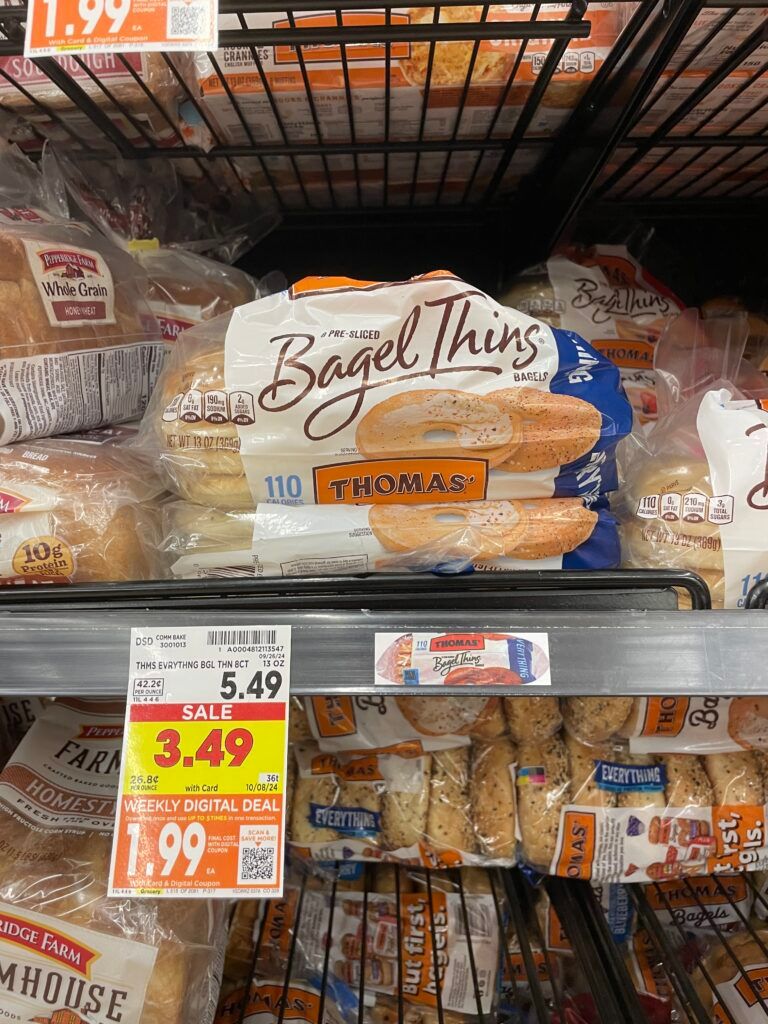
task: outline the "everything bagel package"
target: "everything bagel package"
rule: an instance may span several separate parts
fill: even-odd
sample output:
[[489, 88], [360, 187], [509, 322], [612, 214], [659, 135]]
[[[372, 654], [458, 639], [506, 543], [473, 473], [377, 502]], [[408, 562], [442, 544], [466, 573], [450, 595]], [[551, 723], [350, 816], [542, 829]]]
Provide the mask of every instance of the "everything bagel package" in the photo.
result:
[[294, 853], [322, 861], [363, 860], [397, 861], [430, 867], [453, 867], [463, 864], [514, 864], [516, 856], [514, 780], [515, 748], [507, 738], [474, 742], [469, 746], [424, 753], [419, 743], [404, 742], [385, 751], [324, 754], [313, 744], [295, 745], [297, 768], [288, 835]]
[[107, 894], [110, 855], [119, 777], [124, 703], [58, 699], [34, 724], [0, 775], [0, 1005], [10, 1020], [137, 1024], [210, 1024], [218, 994], [218, 947], [224, 938], [225, 904], [213, 900], [110, 899]]
[[[65, 219], [35, 205], [39, 191], [37, 170], [20, 155], [7, 148], [0, 151], [0, 295], [4, 318], [0, 357], [0, 445], [36, 437], [65, 433], [135, 419], [143, 413], [166, 352], [154, 317], [145, 302], [147, 280], [131, 258], [85, 224]], [[18, 185], [27, 181], [28, 200]]]
[[715, 607], [743, 607], [750, 590], [768, 572], [768, 392], [763, 375], [740, 359], [746, 334], [746, 319], [697, 320], [694, 314], [681, 315], [659, 348], [665, 390], [669, 395], [664, 413], [646, 438], [634, 435], [624, 451], [623, 477], [625, 482], [616, 509], [619, 516], [624, 564], [629, 567], [686, 569], [699, 573], [708, 583]]
[[140, 446], [158, 459], [171, 489], [187, 500], [227, 510], [254, 509], [262, 502], [286, 504], [405, 504], [508, 499], [595, 496], [616, 487], [615, 447], [631, 427], [631, 412], [614, 366], [573, 333], [557, 330], [498, 303], [445, 271], [386, 285], [339, 278], [307, 278], [290, 289], [239, 308], [233, 314], [181, 335], [142, 425]]
[[698, 755], [684, 754], [631, 754], [623, 744], [584, 745], [568, 732], [543, 741], [528, 739], [517, 746], [517, 807], [522, 859], [542, 872], [575, 879], [590, 879], [597, 882], [645, 882], [727, 872], [763, 870], [768, 866], [765, 777], [761, 759], [751, 751]]
[[481, 572], [520, 569], [601, 569], [617, 567], [621, 557], [616, 521], [604, 503], [574, 498], [443, 503], [422, 505], [324, 506], [259, 505], [255, 513], [207, 509], [184, 502], [173, 502], [164, 508], [164, 549], [175, 577], [282, 576], [418, 571], [459, 572], [472, 567]]
[[[622, 706], [606, 725], [612, 732], [599, 732], [596, 736], [585, 713], [575, 734], [586, 743], [617, 737], [627, 739], [632, 753], [683, 753], [702, 754], [749, 750], [768, 753], [768, 698], [760, 696], [748, 697], [667, 697], [621, 698]], [[619, 723], [628, 701], [630, 707], [628, 715]], [[568, 713], [565, 724], [569, 726]]]
[[524, 271], [505, 294], [502, 301], [555, 326], [576, 331], [598, 351], [617, 365], [638, 424], [652, 422], [657, 416], [656, 381], [654, 370], [654, 348], [667, 323], [683, 310], [683, 304], [669, 289], [649, 274], [624, 246], [600, 245], [592, 247], [569, 247], [552, 255], [547, 262]]
[[[324, 752], [348, 752], [391, 748], [406, 742], [424, 752], [468, 745], [473, 740], [490, 740], [509, 734], [514, 741], [521, 738], [528, 725], [538, 730], [540, 735], [552, 735], [563, 724], [557, 699], [548, 697], [516, 697], [436, 696], [356, 697], [331, 696], [307, 698], [304, 702], [305, 735], [311, 735]], [[377, 674], [385, 683], [402, 683], [404, 670], [411, 667], [412, 635], [395, 635], [378, 659]], [[520, 678], [510, 670], [508, 653], [506, 670], [491, 667], [491, 675], [511, 685]], [[292, 718], [298, 719], [294, 708]]]
[[126, 449], [112, 443], [110, 433], [99, 439], [49, 438], [0, 448], [0, 584], [27, 584], [118, 581], [153, 579], [165, 574], [157, 556], [159, 521], [157, 501], [163, 489], [158, 479]]

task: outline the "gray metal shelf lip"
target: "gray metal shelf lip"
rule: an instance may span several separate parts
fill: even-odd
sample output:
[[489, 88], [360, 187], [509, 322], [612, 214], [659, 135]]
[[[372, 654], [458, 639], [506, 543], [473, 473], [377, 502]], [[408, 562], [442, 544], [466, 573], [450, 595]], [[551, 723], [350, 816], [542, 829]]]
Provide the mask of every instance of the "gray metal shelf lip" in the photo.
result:
[[[292, 692], [301, 695], [380, 695], [404, 692], [400, 686], [375, 686], [373, 678], [375, 632], [476, 630], [549, 633], [553, 686], [545, 692], [555, 695], [730, 695], [768, 693], [768, 616], [758, 611], [626, 611], [622, 612], [482, 610], [312, 611], [235, 611], [208, 608], [96, 611], [83, 609], [46, 614], [0, 613], [0, 694], [124, 696], [127, 688], [130, 626], [173, 627], [183, 625], [252, 624], [287, 624], [292, 626]], [[424, 687], [418, 693], [491, 694], [533, 694], [532, 688]]]

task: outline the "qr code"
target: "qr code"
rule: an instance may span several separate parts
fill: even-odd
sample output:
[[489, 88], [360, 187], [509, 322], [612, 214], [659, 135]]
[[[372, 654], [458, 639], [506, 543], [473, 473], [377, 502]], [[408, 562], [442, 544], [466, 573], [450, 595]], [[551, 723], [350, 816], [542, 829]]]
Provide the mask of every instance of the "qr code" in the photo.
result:
[[210, 18], [210, 5], [206, 2], [189, 3], [178, 0], [171, 0], [167, 6], [167, 35], [169, 39], [198, 39], [203, 38], [207, 35]]
[[272, 845], [262, 845], [258, 846], [241, 846], [240, 851], [239, 884], [254, 882], [266, 883], [275, 881], [276, 875], [276, 847]]

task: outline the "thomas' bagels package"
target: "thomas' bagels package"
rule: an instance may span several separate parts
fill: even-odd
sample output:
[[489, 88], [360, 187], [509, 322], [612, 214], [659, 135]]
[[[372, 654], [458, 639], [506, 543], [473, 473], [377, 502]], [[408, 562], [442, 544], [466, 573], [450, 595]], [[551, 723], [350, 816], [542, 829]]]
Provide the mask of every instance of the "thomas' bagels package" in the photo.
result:
[[553, 325], [576, 331], [596, 349], [619, 366], [623, 382], [639, 425], [656, 420], [657, 411], [654, 348], [666, 324], [683, 310], [683, 304], [669, 289], [650, 275], [624, 246], [600, 245], [587, 248], [570, 247], [551, 256], [546, 263], [527, 269], [515, 281], [502, 300]]
[[499, 303], [445, 271], [402, 282], [369, 283], [340, 278], [308, 278], [288, 290], [239, 308], [234, 313], [182, 335], [145, 417], [140, 444], [160, 460], [171, 488], [187, 500], [225, 509], [255, 508], [259, 502], [294, 504], [420, 503], [596, 495], [616, 487], [615, 446], [630, 428], [631, 412], [614, 366], [575, 334], [555, 329]]
[[57, 701], [34, 723], [0, 775], [0, 1006], [6, 1020], [58, 1024], [209, 1024], [213, 1017], [220, 979], [218, 947], [224, 938], [225, 905], [219, 900], [112, 899], [107, 896], [109, 864], [119, 776], [124, 713], [124, 703], [67, 699]]
[[671, 326], [657, 347], [656, 367], [659, 372], [660, 417], [645, 438], [634, 434], [623, 450], [622, 469], [625, 482], [616, 506], [620, 522], [624, 565], [637, 568], [676, 568], [698, 572], [708, 582], [715, 607], [743, 607], [751, 588], [762, 579], [768, 567], [768, 392], [763, 375], [741, 359], [748, 330], [745, 316], [698, 320], [694, 311], [688, 311]]

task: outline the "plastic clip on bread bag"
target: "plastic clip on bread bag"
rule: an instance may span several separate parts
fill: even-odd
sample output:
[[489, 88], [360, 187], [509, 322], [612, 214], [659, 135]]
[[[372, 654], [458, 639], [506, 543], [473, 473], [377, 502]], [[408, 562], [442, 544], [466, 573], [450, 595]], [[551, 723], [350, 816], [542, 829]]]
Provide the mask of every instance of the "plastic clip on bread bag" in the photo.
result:
[[568, 878], [590, 879], [595, 882], [645, 882], [748, 870], [755, 871], [768, 867], [764, 770], [756, 754], [749, 751], [706, 755], [702, 758], [686, 754], [639, 755], [611, 743], [588, 747], [567, 733], [544, 742], [521, 742], [517, 750], [517, 804], [522, 857], [538, 870]]
[[630, 428], [631, 411], [621, 389], [617, 370], [573, 333], [556, 330], [498, 303], [445, 271], [382, 285], [335, 278], [306, 279], [289, 290], [240, 308], [230, 316], [183, 334], [144, 420], [141, 445], [159, 458], [172, 489], [185, 499], [226, 509], [255, 508], [259, 502], [298, 504], [418, 503], [560, 496], [591, 497], [616, 487], [615, 446]]
[[[128, 255], [111, 246], [99, 233], [79, 222], [39, 217], [35, 219], [0, 217], [0, 297], [4, 318], [0, 358], [0, 444], [67, 432], [138, 418], [143, 412], [165, 355], [156, 322], [143, 300], [148, 287], [143, 272]], [[14, 202], [14, 191], [5, 199], [3, 188], [7, 151], [0, 153], [0, 203]]]
[[649, 274], [624, 246], [602, 244], [592, 247], [569, 247], [551, 256], [546, 263], [533, 267], [521, 274], [504, 296], [503, 301], [553, 325], [576, 331], [598, 351], [619, 366], [623, 383], [639, 425], [654, 421], [657, 413], [654, 348], [667, 323], [685, 308], [680, 300], [667, 288]]
[[747, 327], [743, 318], [724, 318], [699, 321], [694, 311], [685, 312], [672, 326], [657, 348], [662, 416], [645, 439], [634, 434], [625, 447], [622, 474], [625, 481], [616, 508], [620, 521], [624, 565], [632, 567], [685, 569], [699, 573], [709, 584], [714, 606], [743, 607], [751, 588], [768, 572], [768, 414], [762, 401], [768, 394], [762, 374], [740, 359]]
[[174, 342], [180, 331], [225, 313], [258, 297], [259, 293], [256, 281], [243, 271], [187, 250], [186, 245], [194, 242], [195, 218], [185, 209], [182, 183], [168, 161], [125, 161], [115, 152], [111, 159], [98, 162], [86, 161], [61, 147], [48, 146], [43, 161], [46, 175], [66, 190], [78, 215], [88, 219], [116, 245], [130, 252], [146, 274], [148, 285], [146, 300], [159, 325], [164, 341]]
[[0, 1005], [15, 1020], [50, 1020], [53, 1010], [70, 1011], [66, 1019], [88, 1020], [88, 1024], [182, 1024], [192, 1021], [208, 1024], [212, 1020], [220, 981], [218, 975], [219, 947], [224, 941], [225, 904], [204, 900], [108, 899], [107, 888], [111, 842], [117, 794], [124, 705], [64, 700], [50, 707], [31, 729], [0, 776]]
[[0, 582], [25, 584], [143, 580], [165, 575], [157, 556], [159, 517], [156, 501], [162, 490], [159, 480], [128, 451], [111, 443], [109, 436], [100, 442], [63, 437], [0, 447]]

